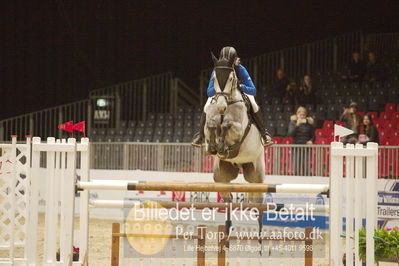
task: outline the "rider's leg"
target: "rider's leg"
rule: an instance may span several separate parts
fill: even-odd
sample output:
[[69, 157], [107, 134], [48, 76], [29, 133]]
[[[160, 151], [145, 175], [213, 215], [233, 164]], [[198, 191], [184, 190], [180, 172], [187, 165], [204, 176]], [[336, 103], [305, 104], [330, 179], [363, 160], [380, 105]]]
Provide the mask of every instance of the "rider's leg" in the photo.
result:
[[271, 136], [267, 130], [264, 124], [263, 117], [259, 107], [256, 102], [254, 96], [250, 95], [247, 95], [250, 100], [252, 107], [252, 112], [250, 112], [255, 123], [255, 124], [260, 132], [263, 146], [269, 146], [273, 144], [273, 142]]
[[[203, 110], [203, 112], [201, 115], [199, 128], [199, 132], [197, 132], [194, 136], [192, 143], [193, 146], [197, 147], [201, 147], [204, 140], [205, 139], [204, 134], [204, 128], [206, 121], [206, 114]], [[204, 107], [204, 110], [210, 104], [211, 98], [208, 98], [208, 99]]]

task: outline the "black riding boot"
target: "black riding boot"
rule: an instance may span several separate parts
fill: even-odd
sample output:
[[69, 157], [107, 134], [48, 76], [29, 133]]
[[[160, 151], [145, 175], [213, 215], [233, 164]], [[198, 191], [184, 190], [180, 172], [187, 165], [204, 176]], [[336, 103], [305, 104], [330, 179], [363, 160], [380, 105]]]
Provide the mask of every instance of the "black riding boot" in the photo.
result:
[[258, 112], [252, 112], [252, 116], [255, 123], [259, 131], [260, 131], [262, 143], [265, 147], [272, 145], [273, 143], [272, 139], [264, 124], [264, 123], [261, 112], [259, 109]]
[[199, 147], [201, 147], [204, 140], [204, 128], [206, 120], [206, 114], [207, 113], [203, 112], [200, 119], [199, 133], [198, 131], [194, 136], [192, 143], [192, 146]]

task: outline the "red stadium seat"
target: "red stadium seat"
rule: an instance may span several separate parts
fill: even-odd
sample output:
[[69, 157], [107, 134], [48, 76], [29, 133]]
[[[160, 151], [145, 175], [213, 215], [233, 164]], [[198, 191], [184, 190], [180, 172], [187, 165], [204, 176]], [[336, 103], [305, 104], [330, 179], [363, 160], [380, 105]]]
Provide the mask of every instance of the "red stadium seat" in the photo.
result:
[[397, 124], [392, 121], [386, 121], [386, 123], [384, 125], [384, 130], [387, 137], [389, 137], [393, 136], [393, 134], [397, 129]]
[[325, 138], [326, 136], [324, 134], [324, 130], [322, 129], [317, 129], [316, 128], [315, 133], [316, 138], [321, 137], [321, 138]]
[[281, 142], [280, 137], [273, 137], [272, 140], [274, 143], [275, 144], [281, 144]]
[[390, 146], [391, 144], [391, 142], [389, 138], [383, 137], [380, 136], [380, 145], [383, 146]]
[[317, 135], [314, 143], [314, 144], [321, 145], [327, 145], [329, 144], [329, 140], [327, 138], [323, 137], [317, 137]]
[[374, 122], [374, 118], [375, 120], [378, 116], [377, 117], [377, 112], [368, 112], [368, 114]]
[[362, 118], [365, 114], [365, 112], [358, 112], [358, 113]]
[[393, 116], [393, 112], [381, 112], [379, 118], [385, 120], [391, 120]]
[[387, 139], [388, 135], [387, 137], [387, 131], [386, 133], [385, 129], [381, 129], [380, 131], [379, 129], [379, 137], [381, 145], [383, 145], [385, 144], [382, 144], [382, 140], [383, 140]]
[[392, 103], [389, 103], [385, 105], [385, 112], [392, 113], [392, 112], [396, 112], [396, 104]]
[[333, 121], [331, 120], [325, 120], [323, 124], [323, 129], [327, 128], [332, 129], [333, 129]]
[[393, 121], [394, 120], [398, 120], [399, 122], [399, 112], [394, 112], [392, 116]]
[[282, 139], [281, 144], [292, 144], [293, 143], [293, 139], [290, 137], [286, 137]]

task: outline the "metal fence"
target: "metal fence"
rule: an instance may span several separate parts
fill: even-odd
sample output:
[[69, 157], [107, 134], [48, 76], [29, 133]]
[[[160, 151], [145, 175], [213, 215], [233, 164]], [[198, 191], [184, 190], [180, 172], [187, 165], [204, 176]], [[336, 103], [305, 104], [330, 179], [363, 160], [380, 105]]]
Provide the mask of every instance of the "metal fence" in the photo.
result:
[[369, 51], [373, 51], [377, 53], [379, 55], [388, 55], [397, 54], [399, 51], [399, 33], [381, 33], [377, 34], [367, 34], [366, 49]]
[[[199, 102], [199, 97], [198, 93], [194, 93], [192, 89], [181, 80], [172, 76], [170, 72], [161, 74], [92, 91], [89, 99], [55, 107], [15, 117], [10, 118], [0, 121], [0, 140], [5, 141], [10, 139], [12, 135], [17, 135], [21, 138], [27, 135], [36, 136], [40, 136], [44, 139], [48, 137], [56, 137], [61, 138], [63, 133], [56, 127], [60, 124], [69, 121], [79, 122], [86, 121], [87, 123], [86, 127], [89, 135], [92, 127], [119, 128], [121, 121], [138, 120], [145, 120], [148, 113], [165, 113], [176, 112], [178, 106], [198, 106]], [[99, 100], [110, 104], [99, 106]]]
[[[168, 172], [213, 172], [213, 166], [214, 158], [206, 155], [199, 149], [193, 147], [189, 144], [159, 143], [91, 143], [91, 150], [92, 154], [91, 163], [91, 169], [135, 170], [167, 171]], [[265, 149], [266, 175], [322, 176], [327, 177], [330, 172], [330, 146], [326, 145], [274, 145]], [[379, 178], [399, 178], [399, 147], [380, 147], [379, 153]]]
[[[281, 50], [250, 58], [243, 59], [243, 63], [250, 72], [256, 86], [262, 91], [274, 82], [276, 70], [280, 68], [285, 70], [289, 77], [295, 79], [299, 79], [306, 74], [313, 74], [317, 72], [321, 72], [336, 71], [340, 69], [350, 60], [351, 54], [354, 50], [363, 51], [364, 45], [363, 34], [358, 32], [356, 33], [345, 34], [336, 37], [318, 41], [311, 43]], [[201, 104], [205, 102], [205, 90], [207, 87], [212, 69], [201, 70], [200, 77]]]
[[35, 136], [41, 136], [44, 140], [48, 137], [56, 137], [61, 138], [63, 133], [57, 129], [58, 125], [67, 121], [73, 121], [77, 122], [90, 120], [89, 113], [90, 113], [88, 100], [84, 100], [73, 103], [59, 106], [20, 116], [7, 119], [0, 121], [0, 140], [5, 141], [11, 139], [11, 135], [17, 135], [20, 139], [25, 137], [26, 135]]

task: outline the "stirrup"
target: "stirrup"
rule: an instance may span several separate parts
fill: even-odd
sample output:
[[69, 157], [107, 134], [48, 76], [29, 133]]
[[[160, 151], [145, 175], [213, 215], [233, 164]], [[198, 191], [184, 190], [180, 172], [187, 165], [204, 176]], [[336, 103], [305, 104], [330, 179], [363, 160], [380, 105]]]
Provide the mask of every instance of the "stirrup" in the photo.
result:
[[198, 148], [202, 147], [203, 143], [203, 139], [199, 136], [199, 133], [196, 133], [195, 137], [194, 135], [194, 139], [191, 144], [191, 145], [195, 147], [200, 147]]
[[[268, 147], [274, 144], [273, 140], [268, 136], [261, 136], [261, 142], [264, 147]], [[265, 142], [265, 138], [267, 139]]]

